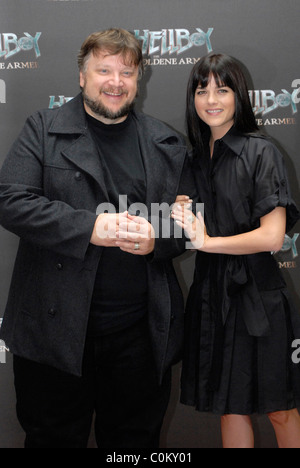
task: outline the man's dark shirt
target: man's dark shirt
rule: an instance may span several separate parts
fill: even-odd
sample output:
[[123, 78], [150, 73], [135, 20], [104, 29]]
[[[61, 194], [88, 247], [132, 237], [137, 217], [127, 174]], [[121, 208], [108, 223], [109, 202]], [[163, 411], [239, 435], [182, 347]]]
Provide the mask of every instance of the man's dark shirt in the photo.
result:
[[[147, 310], [147, 278], [146, 263], [144, 257], [130, 254], [122, 251], [118, 248], [103, 248], [103, 251], [97, 273], [92, 301], [88, 331], [89, 335], [101, 335], [117, 331], [131, 325], [143, 317]], [[127, 210], [134, 203], [146, 203], [146, 177], [139, 145], [137, 130], [131, 113], [126, 120], [119, 124], [105, 125], [87, 114], [88, 124], [97, 145], [100, 159], [104, 174], [110, 203], [115, 207], [116, 213]], [[127, 206], [119, 206], [119, 195], [127, 195]]]

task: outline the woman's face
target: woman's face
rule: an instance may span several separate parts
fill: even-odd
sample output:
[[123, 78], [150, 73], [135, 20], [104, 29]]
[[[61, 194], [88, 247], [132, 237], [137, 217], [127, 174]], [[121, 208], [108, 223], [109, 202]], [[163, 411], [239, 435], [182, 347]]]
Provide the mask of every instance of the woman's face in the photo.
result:
[[206, 123], [210, 128], [213, 136], [215, 140], [223, 137], [230, 129], [234, 125], [235, 109], [235, 92], [230, 88], [225, 86], [219, 87], [216, 82], [214, 77], [212, 74], [206, 88], [203, 88], [199, 85], [195, 93], [195, 105], [196, 111], [200, 119]]

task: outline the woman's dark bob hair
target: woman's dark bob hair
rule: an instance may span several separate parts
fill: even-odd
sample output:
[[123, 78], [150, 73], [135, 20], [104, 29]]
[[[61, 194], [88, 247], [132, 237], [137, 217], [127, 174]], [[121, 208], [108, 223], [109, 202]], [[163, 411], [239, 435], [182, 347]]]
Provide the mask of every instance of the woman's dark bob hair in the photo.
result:
[[212, 75], [219, 87], [225, 86], [230, 88], [235, 92], [236, 107], [234, 128], [243, 134], [257, 133], [259, 129], [257, 125], [250, 101], [246, 79], [241, 67], [235, 59], [227, 55], [210, 53], [197, 62], [192, 71], [188, 82], [187, 95], [186, 121], [187, 131], [190, 142], [197, 154], [203, 148], [202, 137], [209, 127], [199, 117], [195, 108], [195, 92], [199, 85], [203, 88], [207, 88]]

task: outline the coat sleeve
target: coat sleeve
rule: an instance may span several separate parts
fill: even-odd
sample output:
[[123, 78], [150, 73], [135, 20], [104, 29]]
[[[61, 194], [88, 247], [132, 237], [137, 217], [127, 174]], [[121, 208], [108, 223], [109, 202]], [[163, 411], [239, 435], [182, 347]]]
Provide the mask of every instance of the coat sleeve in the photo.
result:
[[44, 175], [43, 166], [44, 144], [42, 136], [42, 127], [39, 121], [39, 114], [35, 114], [28, 119], [19, 137], [14, 144], [5, 160], [0, 173], [0, 224], [6, 229], [26, 241], [43, 248], [51, 250], [64, 255], [83, 260], [87, 251], [97, 215], [86, 210], [76, 210], [62, 201], [51, 201], [44, 196], [43, 183]]
[[296, 205], [292, 198], [287, 172], [282, 154], [273, 143], [269, 141], [265, 141], [263, 148], [258, 152], [254, 177], [254, 198], [252, 220], [255, 224], [260, 218], [266, 215], [272, 211], [277, 207], [284, 207], [287, 211], [287, 232], [289, 232], [300, 218], [300, 214]]

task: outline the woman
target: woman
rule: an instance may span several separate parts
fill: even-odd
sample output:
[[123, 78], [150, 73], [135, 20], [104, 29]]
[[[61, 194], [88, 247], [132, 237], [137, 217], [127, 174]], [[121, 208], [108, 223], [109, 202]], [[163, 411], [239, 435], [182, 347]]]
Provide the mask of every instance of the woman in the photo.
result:
[[250, 415], [257, 412], [268, 414], [276, 433], [279, 447], [300, 447], [300, 417], [296, 408], [300, 405], [300, 367], [292, 363], [292, 341], [300, 336], [300, 314], [290, 306], [286, 286], [272, 253], [281, 249], [286, 231], [291, 229], [300, 217], [297, 209], [291, 197], [283, 158], [272, 142], [259, 134], [249, 98], [246, 80], [238, 63], [229, 56], [210, 54], [197, 63], [191, 73], [187, 94], [187, 121], [188, 135], [193, 148], [193, 165], [200, 200], [205, 206], [205, 224], [200, 214], [191, 216], [187, 202], [188, 196], [178, 198], [172, 216], [185, 231], [197, 251], [194, 281], [187, 303], [185, 354], [183, 364], [181, 401], [201, 411], [210, 411], [221, 415], [223, 447], [254, 447], [254, 439]]

